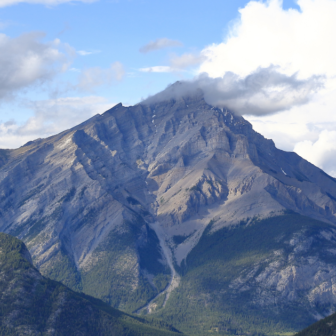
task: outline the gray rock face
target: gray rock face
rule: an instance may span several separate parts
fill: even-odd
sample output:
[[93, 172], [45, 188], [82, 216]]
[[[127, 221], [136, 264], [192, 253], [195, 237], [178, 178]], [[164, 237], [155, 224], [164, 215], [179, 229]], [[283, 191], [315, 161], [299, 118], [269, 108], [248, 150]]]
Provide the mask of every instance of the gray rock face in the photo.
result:
[[[282, 306], [294, 303], [303, 307], [311, 306], [311, 315], [321, 318], [320, 312], [313, 308], [320, 307], [324, 307], [324, 313], [334, 312], [336, 302], [336, 265], [332, 260], [336, 252], [332, 248], [336, 242], [336, 229], [322, 230], [318, 236], [308, 236], [303, 232], [298, 232], [294, 234], [292, 240], [284, 242], [291, 251], [286, 253], [282, 250], [273, 250], [274, 256], [253, 265], [249, 270], [245, 270], [243, 275], [232, 281], [230, 288], [235, 292], [253, 291], [253, 304], [265, 307], [277, 305]], [[316, 253], [311, 247], [314, 242], [318, 242], [323, 248], [318, 249], [320, 253]], [[324, 258], [320, 256], [324, 253]]]
[[[199, 240], [208, 224], [213, 223], [212, 232], [240, 222], [277, 216], [287, 209], [332, 224], [336, 224], [336, 180], [295, 154], [278, 150], [273, 143], [254, 131], [250, 123], [229, 111], [208, 105], [199, 92], [194, 96], [156, 103], [146, 102], [126, 108], [120, 104], [74, 128], [49, 138], [36, 140], [16, 150], [0, 150], [0, 230], [23, 239], [32, 254], [34, 263], [42, 273], [62, 282], [74, 289], [82, 290], [88, 294], [101, 298], [116, 307], [132, 311], [141, 307], [172, 283], [170, 277], [175, 274], [174, 265], [180, 265]], [[306, 262], [308, 268], [293, 268], [288, 260], [281, 260], [281, 250], [278, 259], [253, 281], [263, 288], [276, 284], [277, 288], [283, 288], [283, 295], [289, 300], [295, 293], [288, 289], [292, 272], [309, 274], [310, 282], [325, 265]], [[311, 300], [334, 300], [333, 294], [327, 299], [312, 285], [307, 286]], [[240, 287], [233, 283], [235, 290]]]

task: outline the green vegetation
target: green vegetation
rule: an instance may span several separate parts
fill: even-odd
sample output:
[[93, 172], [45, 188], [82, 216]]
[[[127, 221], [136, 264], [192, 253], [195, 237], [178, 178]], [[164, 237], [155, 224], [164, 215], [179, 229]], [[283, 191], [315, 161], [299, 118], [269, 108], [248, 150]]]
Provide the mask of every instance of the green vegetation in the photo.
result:
[[[267, 258], [274, 257], [274, 250], [282, 250], [286, 259], [293, 248], [288, 242], [296, 232], [304, 232], [306, 236], [318, 237], [321, 229], [330, 230], [331, 226], [325, 223], [293, 213], [287, 213], [281, 216], [260, 220], [256, 219], [248, 225], [244, 221], [235, 227], [223, 228], [213, 233], [211, 231], [214, 221], [211, 222], [198, 243], [188, 256], [186, 263], [181, 265], [180, 272], [182, 277], [180, 286], [172, 293], [164, 310], [159, 311], [156, 315], [175, 325], [187, 334], [194, 335], [206, 335], [214, 333], [221, 335], [238, 335], [242, 334], [257, 335], [271, 335], [290, 334], [308, 325], [314, 321], [310, 314], [304, 308], [289, 304], [285, 307], [279, 307], [278, 311], [251, 304], [254, 294], [253, 289], [240, 292], [233, 292], [229, 285], [238, 277], [251, 271], [256, 264], [260, 265], [255, 277], [268, 265]], [[333, 255], [322, 252], [328, 248], [326, 240], [315, 238], [309, 252], [328, 262], [332, 262]]]
[[42, 277], [36, 269], [28, 262], [29, 254], [23, 242], [4, 233], [0, 233], [0, 265], [1, 269], [0, 290], [2, 296], [0, 302], [0, 335], [6, 335], [13, 336], [26, 334], [27, 329], [32, 334], [39, 336], [47, 335], [49, 329], [54, 329], [56, 335], [78, 335], [89, 336], [93, 335], [106, 336], [167, 336], [176, 334], [177, 330], [161, 320], [150, 318], [137, 317], [126, 314], [113, 308], [101, 301], [92, 297], [72, 291], [60, 283]]
[[[67, 249], [70, 243], [63, 239], [59, 241], [60, 248], [53, 257], [52, 264], [47, 262], [40, 270], [42, 274], [54, 280], [61, 282], [75, 291], [82, 291], [97, 298], [101, 299], [112, 306], [129, 312], [133, 312], [145, 304], [166, 288], [170, 280], [170, 267], [161, 263], [162, 257], [160, 243], [155, 233], [144, 221], [141, 216], [134, 216], [133, 221], [124, 222], [125, 231], [121, 232], [115, 231], [111, 232], [105, 240], [96, 248], [86, 266], [80, 270], [78, 270], [73, 259]], [[45, 238], [41, 232], [50, 220], [57, 220], [63, 213], [61, 204], [52, 215], [44, 217], [37, 221], [29, 219], [10, 233], [14, 235], [25, 232], [24, 238], [29, 246]], [[92, 224], [99, 210], [91, 209], [80, 219], [75, 223], [74, 231]], [[62, 203], [67, 202], [75, 196], [75, 191], [73, 187], [62, 199]], [[147, 272], [153, 277], [153, 282], [148, 281]]]
[[[235, 291], [230, 287], [233, 280], [245, 275], [258, 265], [256, 277], [266, 268], [274, 256], [274, 251], [281, 250], [285, 260], [293, 251], [293, 246], [288, 243], [297, 232], [314, 238], [308, 252], [303, 251], [302, 256], [315, 255], [327, 263], [335, 263], [333, 255], [326, 250], [334, 247], [334, 243], [321, 238], [320, 230], [329, 231], [333, 226], [293, 213], [289, 212], [281, 216], [261, 220], [257, 219], [243, 221], [234, 227], [228, 227], [212, 232], [216, 222], [215, 218], [210, 222], [199, 242], [189, 254], [186, 261], [178, 269], [181, 276], [181, 282], [178, 288], [173, 291], [163, 310], [165, 295], [158, 296], [153, 303], [157, 306], [155, 316], [164, 320], [190, 335], [284, 335], [288, 336], [315, 321], [304, 305], [298, 306], [287, 303], [275, 309], [252, 304], [256, 294], [253, 290]], [[124, 223], [122, 231], [112, 231], [109, 235], [96, 249], [92, 256], [93, 263], [89, 263], [79, 272], [64, 247], [65, 242], [61, 242], [61, 249], [53, 261], [53, 267], [43, 269], [44, 274], [62, 282], [78, 292], [82, 290], [88, 294], [103, 300], [107, 305], [98, 300], [67, 290], [65, 295], [71, 295], [71, 300], [85, 300], [66, 311], [65, 322], [69, 318], [75, 319], [78, 314], [88, 317], [87, 305], [100, 304], [93, 320], [99, 320], [102, 336], [110, 327], [104, 322], [111, 306], [132, 312], [143, 306], [166, 288], [171, 276], [169, 268], [160, 262], [162, 258], [159, 241], [155, 233], [143, 220], [140, 216], [134, 216], [133, 220]], [[22, 320], [18, 323], [33, 323], [41, 335], [47, 326], [47, 322], [55, 303], [64, 293], [63, 286], [54, 281], [45, 279], [35, 286], [36, 292], [41, 294], [35, 303], [38, 314], [41, 318], [30, 321]], [[30, 228], [26, 235], [26, 239], [41, 239], [35, 235], [35, 226], [45, 225], [46, 221], [42, 218], [41, 222], [25, 223]], [[89, 212], [82, 218], [81, 225], [90, 225], [95, 212]], [[14, 335], [13, 330], [6, 325], [0, 325], [0, 335]], [[28, 270], [33, 268], [26, 260], [18, 258], [19, 268]], [[79, 328], [94, 330], [98, 325], [90, 326], [86, 320], [79, 323]], [[17, 240], [12, 249], [25, 251], [24, 244]], [[188, 237], [174, 236], [174, 244], [180, 244]], [[54, 219], [62, 214], [62, 206], [49, 217]], [[0, 317], [10, 313], [0, 305]], [[138, 331], [143, 327], [144, 320], [136, 320], [140, 325]], [[130, 315], [123, 314], [123, 320], [127, 322]], [[34, 280], [30, 279], [28, 288], [32, 288]], [[115, 329], [123, 335], [126, 329]], [[148, 281], [148, 274], [153, 275], [152, 281]], [[15, 266], [15, 257], [9, 262]], [[63, 328], [72, 328], [66, 322]], [[302, 334], [302, 336], [310, 336], [315, 334]]]
[[97, 209], [93, 209], [93, 208], [89, 210], [79, 222], [78, 221], [74, 230], [77, 231], [81, 229], [85, 226], [88, 225], [92, 225], [94, 222], [94, 220], [99, 210]]
[[158, 291], [158, 292], [162, 292], [168, 285], [171, 278], [171, 275], [169, 274], [165, 274], [159, 273], [155, 278], [154, 276], [153, 282], [156, 287]]
[[190, 235], [186, 236], [178, 235], [174, 236], [173, 237], [173, 241], [175, 245], [178, 245], [182, 243], [189, 237], [190, 237]]
[[296, 334], [294, 335], [297, 336], [334, 336], [336, 333], [336, 315], [335, 313], [315, 323]]
[[73, 260], [69, 256], [65, 249], [61, 246], [60, 252], [59, 250], [54, 258], [52, 266], [48, 265], [48, 264], [40, 270], [43, 274], [45, 276], [52, 279], [62, 282], [66, 286], [70, 287], [73, 290], [78, 291], [82, 291], [81, 275], [78, 271]]
[[155, 309], [156, 311], [162, 308], [166, 297], [166, 294], [161, 294], [163, 295], [159, 295], [154, 301], [155, 305], [156, 303], [156, 307]]
[[[82, 272], [81, 279], [82, 288], [84, 292], [95, 297], [99, 298], [113, 306], [129, 312], [133, 312], [145, 304], [154, 297], [167, 286], [170, 279], [170, 269], [161, 263], [160, 244], [155, 232], [147, 226], [141, 217], [136, 217], [134, 222], [124, 222], [127, 231], [120, 233], [115, 231], [111, 232], [106, 240], [100, 244], [93, 254], [94, 264]], [[142, 273], [142, 271], [136, 272], [138, 262], [141, 270], [144, 270], [150, 274], [154, 275], [154, 287]], [[145, 233], [140, 229], [145, 226]]]

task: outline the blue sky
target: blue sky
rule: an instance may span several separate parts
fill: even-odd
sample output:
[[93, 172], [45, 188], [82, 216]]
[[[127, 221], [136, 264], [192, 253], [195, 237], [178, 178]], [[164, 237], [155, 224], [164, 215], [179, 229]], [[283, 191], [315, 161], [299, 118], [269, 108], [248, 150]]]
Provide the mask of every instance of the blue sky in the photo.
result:
[[[213, 0], [208, 1], [180, 0], [161, 1], [149, 0], [121, 0], [119, 1], [99, 1], [92, 3], [71, 2], [58, 5], [50, 5], [22, 3], [9, 6], [0, 9], [0, 20], [3, 24], [2, 33], [12, 37], [16, 37], [26, 32], [37, 31], [46, 33], [43, 41], [47, 42], [57, 38], [73, 47], [77, 51], [86, 51], [94, 53], [86, 56], [75, 56], [70, 69], [82, 70], [86, 68], [98, 66], [104, 68], [109, 68], [110, 64], [117, 61], [122, 63], [127, 74], [123, 80], [117, 84], [101, 87], [94, 90], [113, 102], [121, 101], [125, 104], [136, 104], [140, 99], [163, 89], [169, 84], [181, 78], [191, 78], [194, 74], [192, 69], [184, 73], [142, 73], [137, 69], [158, 65], [167, 65], [172, 54], [180, 55], [187, 52], [198, 52], [208, 45], [214, 43], [220, 43], [225, 37], [231, 24], [239, 15], [238, 9], [245, 6], [248, 2], [240, 0], [233, 1]], [[165, 38], [180, 41], [184, 46], [167, 48], [144, 54], [139, 52], [140, 48], [150, 42], [161, 38]], [[65, 77], [70, 80], [79, 75], [74, 70], [60, 76], [59, 81]], [[284, 1], [284, 7], [296, 7], [294, 1]], [[43, 97], [42, 92], [29, 93], [34, 97]], [[25, 120], [24, 115], [19, 115], [20, 120]], [[6, 113], [2, 107], [0, 113]]]
[[[228, 70], [236, 75], [236, 83], [246, 85], [248, 76], [263, 68], [275, 67], [267, 74], [274, 82], [274, 69], [285, 76], [277, 87], [263, 87], [262, 95], [238, 97], [235, 103], [225, 101], [232, 107], [247, 106], [245, 102], [261, 105], [249, 113], [241, 111], [257, 130], [269, 138], [273, 138], [279, 148], [296, 151], [312, 162], [335, 175], [336, 133], [335, 102], [332, 97], [336, 94], [334, 59], [336, 51], [329, 46], [335, 40], [336, 28], [333, 22], [336, 14], [336, 0], [290, 0], [246, 1], [210, 0], [206, 1], [176, 0], [165, 1], [143, 0], [78, 1], [56, 0], [0, 0], [0, 90], [0, 148], [15, 148], [34, 138], [48, 136], [75, 125], [94, 114], [102, 112], [116, 103], [121, 102], [125, 105], [135, 104], [144, 98], [161, 90], [177, 80], [186, 79], [191, 80], [203, 72], [212, 78], [224, 78]], [[268, 108], [272, 102], [280, 103], [278, 109]], [[282, 89], [283, 85], [290, 81], [292, 86]], [[316, 117], [315, 109], [321, 109], [319, 118]], [[283, 97], [273, 95], [280, 90]], [[319, 87], [314, 76], [318, 76]]]

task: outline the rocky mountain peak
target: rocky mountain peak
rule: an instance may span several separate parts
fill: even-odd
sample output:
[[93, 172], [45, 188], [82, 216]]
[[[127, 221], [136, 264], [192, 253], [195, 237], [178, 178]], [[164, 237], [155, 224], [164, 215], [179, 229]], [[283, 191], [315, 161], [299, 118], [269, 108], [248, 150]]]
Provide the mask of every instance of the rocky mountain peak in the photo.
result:
[[180, 90], [181, 84], [175, 83], [164, 91], [134, 106], [124, 106], [120, 103], [104, 113], [96, 116], [77, 126], [52, 137], [27, 144], [19, 149], [0, 151], [0, 229], [24, 240], [32, 255], [34, 263], [42, 273], [62, 282], [73, 288], [103, 299], [113, 306], [130, 311], [144, 311], [151, 312], [164, 307], [183, 279], [178, 271], [187, 266], [189, 255], [198, 248], [206, 235], [233, 229], [244, 223], [247, 227], [258, 221], [281, 217], [289, 211], [332, 225], [336, 224], [336, 180], [297, 155], [277, 149], [272, 141], [255, 132], [249, 122], [224, 107], [208, 105], [201, 90]]

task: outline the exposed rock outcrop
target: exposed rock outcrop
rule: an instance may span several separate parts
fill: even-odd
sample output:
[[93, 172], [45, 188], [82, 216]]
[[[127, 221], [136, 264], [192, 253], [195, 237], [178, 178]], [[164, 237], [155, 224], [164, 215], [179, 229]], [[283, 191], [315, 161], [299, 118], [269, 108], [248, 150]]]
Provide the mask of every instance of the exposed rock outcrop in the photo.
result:
[[[238, 223], [278, 216], [289, 210], [331, 224], [336, 224], [336, 180], [295, 154], [278, 150], [272, 141], [255, 132], [249, 122], [227, 110], [211, 106], [204, 101], [202, 94], [166, 101], [147, 100], [135, 106], [125, 107], [120, 104], [74, 128], [49, 138], [31, 142], [17, 149], [0, 151], [0, 230], [19, 237], [27, 244], [35, 265], [42, 273], [62, 282], [74, 289], [100, 298], [114, 306], [133, 312], [145, 305], [167, 287], [177, 267], [181, 267], [209, 224], [212, 233]], [[278, 278], [289, 279], [291, 272], [307, 274], [314, 279], [316, 273], [307, 260], [303, 261], [311, 271], [292, 265], [289, 260], [279, 259], [279, 264], [269, 265], [264, 277], [254, 278], [255, 284], [266, 291], [269, 283], [274, 286]], [[164, 252], [160, 238], [171, 250], [171, 255]], [[312, 291], [311, 297], [325, 297]], [[328, 302], [333, 303], [333, 297], [329, 296]], [[284, 294], [288, 301], [291, 294]], [[328, 267], [321, 263], [319, 268]], [[159, 231], [163, 233], [159, 239]]]

